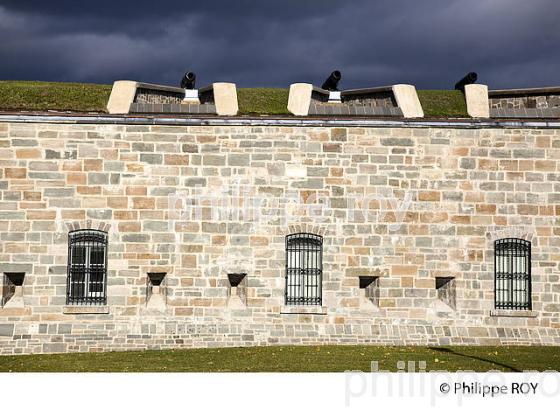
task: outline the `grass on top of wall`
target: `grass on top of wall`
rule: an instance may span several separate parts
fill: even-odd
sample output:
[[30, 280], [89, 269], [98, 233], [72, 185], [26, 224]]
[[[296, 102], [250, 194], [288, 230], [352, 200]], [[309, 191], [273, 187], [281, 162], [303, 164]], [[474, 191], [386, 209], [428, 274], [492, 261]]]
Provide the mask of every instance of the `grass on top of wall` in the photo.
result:
[[287, 109], [289, 90], [284, 88], [241, 88], [237, 90], [238, 97], [239, 113], [244, 114], [275, 115], [291, 115]]
[[45, 111], [49, 110], [60, 111], [91, 112], [106, 112], [106, 106], [113, 86], [108, 85], [76, 83], [20, 81], [0, 81], [0, 110], [7, 111]]
[[[0, 81], [0, 110], [9, 111], [47, 111], [106, 112], [106, 107], [110, 94], [112, 86], [108, 85], [76, 83], [20, 81]], [[290, 115], [287, 109], [288, 95], [288, 89], [274, 88], [239, 88], [238, 93], [239, 114], [278, 115]]]
[[464, 95], [461, 91], [453, 90], [418, 90], [417, 93], [424, 112], [425, 117], [453, 117], [468, 118], [466, 102]]
[[[0, 81], [0, 111], [44, 111], [105, 112], [112, 86], [108, 85], [79, 83], [19, 81]], [[244, 115], [291, 115], [287, 109], [289, 89], [285, 88], [238, 88], [238, 94], [239, 114]], [[448, 90], [419, 90], [418, 95], [426, 117], [468, 117], [464, 96], [460, 91]]]
[[420, 360], [426, 363], [426, 371], [438, 370], [455, 372], [471, 370], [481, 372], [492, 370], [508, 372], [560, 370], [560, 351], [559, 347], [527, 346], [495, 347], [430, 347], [346, 346], [287, 346], [224, 348], [96, 353], [81, 353], [15, 356], [0, 356], [0, 372], [342, 372], [348, 370], [370, 371], [371, 361], [378, 361], [379, 370], [396, 371], [398, 361], [415, 361], [417, 372]]

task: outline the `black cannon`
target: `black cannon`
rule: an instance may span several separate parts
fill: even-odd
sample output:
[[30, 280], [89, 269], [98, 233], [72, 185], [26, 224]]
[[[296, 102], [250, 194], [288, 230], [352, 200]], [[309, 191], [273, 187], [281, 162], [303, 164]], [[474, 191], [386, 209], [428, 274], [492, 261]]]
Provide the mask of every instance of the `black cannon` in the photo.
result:
[[465, 91], [465, 86], [470, 84], [474, 84], [477, 80], [477, 76], [478, 77], [476, 72], [470, 72], [466, 75], [460, 80], [455, 84], [455, 90], [459, 90], [463, 92]]
[[321, 87], [323, 89], [329, 91], [338, 91], [338, 84], [341, 79], [341, 72], [335, 69], [325, 81]]
[[182, 88], [191, 90], [195, 88], [196, 74], [193, 72], [186, 72], [183, 77], [180, 84]]

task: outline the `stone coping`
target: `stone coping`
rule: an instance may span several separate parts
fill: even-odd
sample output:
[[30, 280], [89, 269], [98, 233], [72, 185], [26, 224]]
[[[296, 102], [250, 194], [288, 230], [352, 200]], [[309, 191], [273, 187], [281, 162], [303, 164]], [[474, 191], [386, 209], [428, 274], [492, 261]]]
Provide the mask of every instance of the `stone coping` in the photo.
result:
[[530, 318], [534, 318], [538, 316], [538, 312], [533, 311], [521, 310], [510, 310], [494, 309], [490, 311], [490, 316], [495, 317], [511, 317]]
[[[379, 93], [386, 92], [393, 92], [392, 86], [382, 86], [380, 87], [372, 87], [356, 89], [342, 90], [340, 92], [342, 96], [363, 95]], [[326, 96], [330, 96], [330, 92], [314, 85], [312, 91], [316, 92]]]
[[326, 96], [328, 97], [330, 94], [330, 92], [329, 91], [316, 86], [313, 86], [312, 89], [312, 91]]
[[282, 314], [302, 314], [323, 315], [327, 315], [327, 307], [323, 306], [282, 306], [280, 312]]
[[[184, 95], [185, 89], [179, 87], [164, 85], [149, 83], [137, 82], [137, 89], [147, 89], [159, 91], [176, 92]], [[213, 83], [208, 85], [197, 89], [200, 93], [208, 92], [213, 90]]]
[[0, 122], [19, 123], [93, 124], [105, 125], [109, 124], [120, 125], [155, 125], [178, 126], [283, 126], [306, 127], [382, 127], [439, 128], [466, 129], [495, 128], [549, 128], [560, 129], [560, 120], [551, 121], [543, 119], [529, 121], [523, 120], [479, 119], [409, 119], [341, 118], [302, 118], [280, 117], [273, 118], [245, 117], [227, 117], [223, 118], [213, 117], [185, 117], [169, 115], [82, 115], [59, 113], [54, 114], [40, 113], [0, 113]]
[[488, 90], [489, 97], [515, 96], [533, 95], [554, 94], [560, 94], [560, 89], [559, 85], [554, 87], [529, 88], [517, 89]]
[[109, 311], [109, 306], [104, 305], [102, 306], [96, 306], [74, 305], [68, 305], [63, 307], [63, 314], [108, 314], [110, 310]]
[[367, 88], [353, 89], [345, 90], [341, 91], [341, 96], [364, 95], [371, 94], [388, 92], [392, 92], [393, 90], [392, 86], [381, 86], [379, 87], [371, 87]]
[[[137, 88], [142, 89], [149, 89], [159, 91], [163, 91], [180, 93], [184, 93], [185, 89], [179, 87], [164, 85], [149, 83], [137, 82]], [[213, 90], [213, 83], [208, 85], [197, 89], [200, 93], [208, 92]]]
[[140, 89], [147, 89], [159, 91], [163, 91], [179, 93], [184, 94], [184, 90], [183, 88], [171, 86], [163, 85], [148, 83], [138, 82], [137, 84], [137, 88]]

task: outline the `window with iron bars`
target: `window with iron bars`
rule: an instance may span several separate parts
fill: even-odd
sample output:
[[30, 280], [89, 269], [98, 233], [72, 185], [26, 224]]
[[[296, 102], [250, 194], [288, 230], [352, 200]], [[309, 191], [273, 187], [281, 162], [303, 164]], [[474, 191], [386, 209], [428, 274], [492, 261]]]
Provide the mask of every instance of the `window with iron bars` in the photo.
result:
[[69, 234], [67, 289], [67, 304], [72, 305], [101, 305], [106, 304], [107, 274], [107, 248], [108, 242], [107, 233], [96, 230], [85, 229], [73, 231]]
[[531, 242], [522, 239], [512, 238], [507, 238], [496, 240], [494, 244], [495, 272], [495, 309], [520, 310], [530, 310], [532, 305], [531, 296]]
[[286, 305], [322, 305], [322, 254], [323, 238], [318, 235], [307, 233], [297, 233], [286, 236], [286, 273], [285, 296]]

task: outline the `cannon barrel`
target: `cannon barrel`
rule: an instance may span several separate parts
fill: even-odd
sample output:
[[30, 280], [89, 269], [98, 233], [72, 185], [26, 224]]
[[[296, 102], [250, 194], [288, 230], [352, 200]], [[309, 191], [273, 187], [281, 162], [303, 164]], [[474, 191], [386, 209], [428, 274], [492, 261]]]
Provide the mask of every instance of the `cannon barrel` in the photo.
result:
[[321, 87], [323, 89], [329, 91], [338, 91], [338, 84], [341, 79], [341, 72], [338, 70], [334, 70], [330, 75], [325, 81]]
[[180, 84], [181, 88], [188, 89], [193, 89], [195, 88], [196, 74], [193, 72], [191, 72], [190, 71], [185, 73], [182, 79]]
[[478, 77], [476, 72], [470, 72], [467, 74], [460, 80], [455, 84], [455, 90], [459, 90], [464, 92], [466, 84], [467, 85], [472, 84], [476, 82]]

